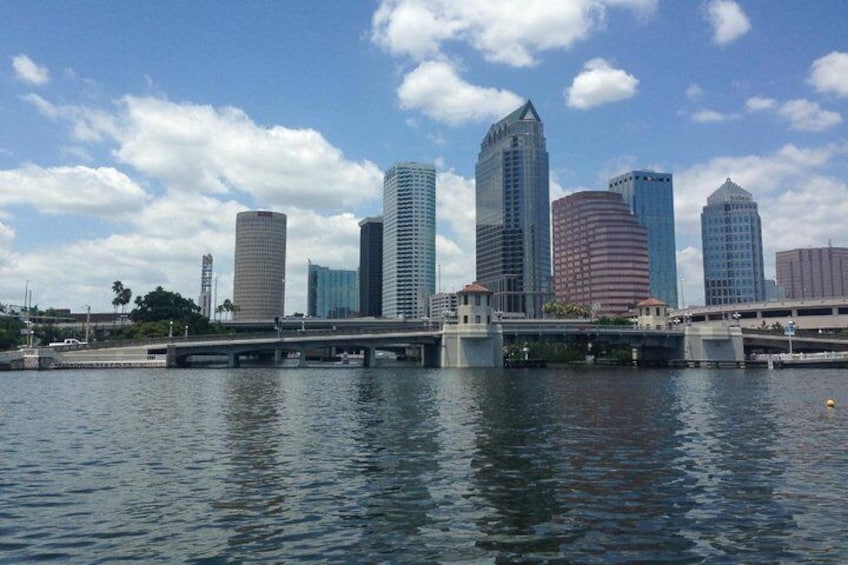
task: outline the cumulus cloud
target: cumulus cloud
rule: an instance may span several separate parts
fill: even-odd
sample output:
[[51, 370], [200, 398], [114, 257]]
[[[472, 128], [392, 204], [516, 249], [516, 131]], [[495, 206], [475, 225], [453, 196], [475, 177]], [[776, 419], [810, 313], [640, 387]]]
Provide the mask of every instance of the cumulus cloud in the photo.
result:
[[583, 71], [574, 78], [570, 87], [566, 88], [565, 95], [568, 106], [580, 109], [585, 109], [630, 98], [636, 95], [639, 81], [632, 75], [622, 70], [611, 67], [607, 61], [601, 58], [595, 58], [585, 63]]
[[839, 113], [823, 109], [819, 104], [805, 99], [799, 99], [791, 100], [781, 104], [777, 100], [756, 96], [749, 98], [746, 102], [746, 109], [751, 112], [760, 111], [774, 111], [779, 117], [788, 121], [791, 128], [802, 131], [820, 132], [842, 123], [842, 118]]
[[452, 125], [476, 121], [488, 121], [502, 117], [521, 105], [523, 100], [520, 96], [507, 90], [479, 87], [464, 81], [449, 63], [437, 61], [429, 61], [421, 64], [406, 76], [398, 90], [398, 96], [402, 108], [419, 110], [433, 119]]
[[449, 0], [383, 0], [372, 18], [372, 41], [394, 55], [407, 56], [419, 61], [442, 56], [442, 44], [448, 41], [464, 42], [481, 53], [489, 61], [520, 67], [532, 66], [537, 63], [536, 55], [544, 51], [568, 48], [576, 42], [586, 38], [604, 23], [606, 7], [625, 7], [643, 16], [656, 10], [657, 0], [570, 0], [566, 2], [553, 2], [542, 0], [467, 0], [460, 2]]
[[475, 179], [467, 179], [451, 171], [438, 171], [437, 176], [437, 239], [436, 243], [437, 257], [443, 289], [448, 292], [457, 290], [474, 280], [475, 270], [474, 258], [476, 253], [475, 214]]
[[730, 113], [724, 113], [709, 109], [701, 109], [694, 112], [691, 116], [692, 121], [699, 123], [716, 123], [729, 121], [738, 118], [738, 115]]
[[686, 96], [689, 100], [695, 100], [700, 99], [703, 95], [703, 90], [700, 86], [695, 83], [690, 83], [685, 92]]
[[22, 54], [12, 57], [12, 64], [15, 76], [19, 80], [26, 83], [38, 86], [44, 85], [49, 82], [49, 72], [47, 68], [37, 64], [26, 55]]
[[175, 103], [161, 98], [128, 96], [121, 100], [113, 114], [80, 106], [57, 106], [32, 93], [24, 98], [48, 118], [70, 122], [73, 136], [81, 142], [109, 141], [118, 144], [112, 152], [120, 161], [147, 175], [161, 180], [169, 189], [200, 193], [207, 192], [225, 194], [237, 191], [249, 194], [264, 205], [300, 206], [306, 208], [350, 206], [377, 195], [382, 184], [382, 173], [371, 161], [351, 162], [318, 132], [311, 129], [293, 129], [280, 126], [262, 127], [253, 122], [243, 111], [233, 107], [217, 108], [189, 103]]
[[0, 207], [12, 204], [23, 204], [31, 206], [42, 213], [55, 214], [75, 213], [113, 217], [123, 214], [131, 214], [144, 205], [147, 195], [143, 189], [123, 173], [111, 167], [91, 168], [82, 166], [45, 168], [30, 164], [18, 169], [0, 171]]
[[816, 132], [822, 131], [830, 128], [842, 122], [842, 118], [840, 114], [832, 111], [825, 110], [817, 103], [802, 99], [798, 99], [785, 102], [778, 111], [778, 114], [789, 121], [793, 129]]
[[732, 0], [711, 0], [707, 6], [707, 16], [712, 27], [714, 35], [712, 40], [718, 45], [726, 45], [734, 41], [746, 33], [752, 28], [748, 18], [738, 3]]
[[809, 81], [819, 92], [826, 93], [835, 94], [839, 96], [848, 96], [848, 53], [834, 51], [814, 61], [812, 65]]
[[768, 98], [760, 97], [754, 96], [756, 97], [751, 97], [746, 100], [746, 109], [749, 111], [758, 111], [776, 109], [778, 105], [776, 100]]

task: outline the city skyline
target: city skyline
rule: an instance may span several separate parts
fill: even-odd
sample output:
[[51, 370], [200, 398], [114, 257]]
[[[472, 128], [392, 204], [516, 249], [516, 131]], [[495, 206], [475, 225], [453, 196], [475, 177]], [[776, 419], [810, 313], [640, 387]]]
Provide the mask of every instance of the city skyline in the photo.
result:
[[0, 302], [20, 304], [28, 287], [35, 306], [110, 311], [111, 281], [120, 280], [140, 295], [160, 285], [190, 297], [197, 297], [197, 263], [204, 254], [214, 255], [219, 303], [233, 287], [234, 217], [240, 211], [265, 208], [288, 215], [287, 311], [306, 311], [307, 259], [340, 268], [357, 267], [359, 219], [379, 214], [382, 173], [395, 161], [433, 162], [437, 168], [437, 260], [444, 290], [456, 290], [474, 279], [474, 166], [480, 140], [490, 125], [530, 98], [544, 121], [550, 162], [551, 200], [582, 190], [604, 189], [609, 179], [628, 170], [654, 170], [674, 174], [678, 276], [689, 304], [704, 303], [699, 215], [706, 197], [729, 176], [761, 203], [766, 278], [774, 278], [775, 251], [808, 246], [847, 245], [837, 227], [848, 212], [845, 114], [848, 97], [848, 50], [840, 24], [848, 13], [844, 1], [822, 0], [813, 11], [798, 2], [705, 1], [693, 3], [587, 0], [530, 4], [500, 1], [485, 11], [441, 0], [389, 0], [372, 3], [293, 2], [266, 5], [180, 4], [61, 5], [51, 2], [0, 4], [0, 281]]

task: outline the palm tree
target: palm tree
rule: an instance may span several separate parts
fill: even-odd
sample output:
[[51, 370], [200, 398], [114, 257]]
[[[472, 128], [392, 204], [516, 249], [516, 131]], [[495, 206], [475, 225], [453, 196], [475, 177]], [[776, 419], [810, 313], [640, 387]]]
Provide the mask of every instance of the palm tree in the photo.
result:
[[116, 313], [119, 306], [122, 305], [122, 294], [124, 290], [124, 284], [119, 280], [115, 280], [112, 285], [112, 290], [115, 295], [112, 301], [112, 304]]

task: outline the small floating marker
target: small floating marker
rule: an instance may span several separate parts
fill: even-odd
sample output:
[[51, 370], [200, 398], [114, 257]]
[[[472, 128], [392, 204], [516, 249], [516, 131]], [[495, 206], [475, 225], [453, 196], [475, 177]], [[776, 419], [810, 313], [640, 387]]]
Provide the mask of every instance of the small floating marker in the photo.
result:
[[830, 399], [826, 400], [825, 404], [827, 408], [834, 408], [835, 406], [835, 402], [833, 399]]

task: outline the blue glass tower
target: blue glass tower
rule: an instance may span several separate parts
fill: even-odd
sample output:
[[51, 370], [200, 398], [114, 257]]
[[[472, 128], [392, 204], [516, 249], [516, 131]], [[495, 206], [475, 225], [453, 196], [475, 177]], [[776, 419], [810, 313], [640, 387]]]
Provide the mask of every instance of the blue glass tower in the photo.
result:
[[659, 173], [651, 171], [632, 171], [609, 180], [609, 190], [621, 195], [639, 222], [647, 229], [650, 284], [650, 295], [673, 307], [678, 305], [673, 186], [672, 174], [666, 173]]
[[756, 203], [750, 194], [729, 179], [709, 197], [701, 215], [705, 298], [707, 306], [765, 301], [765, 288], [761, 226], [761, 222]]
[[358, 313], [359, 307], [358, 271], [351, 270], [332, 269], [314, 264], [310, 261], [308, 267], [308, 315], [321, 318], [350, 318]]
[[536, 318], [542, 317], [543, 304], [552, 299], [551, 278], [549, 169], [543, 125], [530, 101], [491, 126], [482, 143], [476, 166], [476, 274], [478, 282], [493, 292], [492, 304], [496, 310]]

